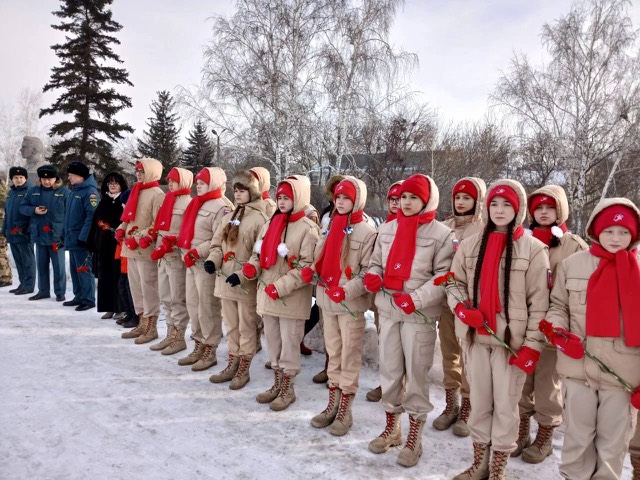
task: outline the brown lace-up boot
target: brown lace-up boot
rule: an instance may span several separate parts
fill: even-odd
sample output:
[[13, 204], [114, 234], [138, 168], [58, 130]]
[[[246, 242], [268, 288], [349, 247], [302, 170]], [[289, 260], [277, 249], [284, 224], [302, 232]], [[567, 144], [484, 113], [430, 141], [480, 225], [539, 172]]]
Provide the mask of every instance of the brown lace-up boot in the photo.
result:
[[449, 429], [458, 419], [460, 408], [457, 389], [446, 389], [445, 392], [446, 404], [443, 413], [434, 420], [433, 427], [438, 430], [443, 431]]
[[383, 432], [369, 443], [368, 447], [371, 452], [378, 454], [388, 451], [391, 447], [400, 445], [402, 443], [401, 422], [401, 414], [399, 413], [386, 412], [386, 426]]
[[452, 429], [453, 433], [457, 436], [466, 437], [470, 435], [470, 430], [468, 426], [468, 423], [471, 407], [470, 399], [467, 397], [462, 397], [462, 402], [458, 418]]
[[198, 361], [192, 365], [191, 369], [194, 371], [202, 371], [217, 365], [216, 349], [217, 348], [210, 344], [205, 344], [202, 353], [202, 355]]
[[175, 327], [172, 325], [168, 325], [166, 335], [164, 339], [157, 343], [150, 346], [150, 350], [156, 351], [160, 351], [167, 347], [171, 342], [173, 338]]
[[329, 429], [330, 433], [335, 436], [342, 436], [348, 433], [353, 423], [352, 410], [352, 404], [355, 397], [355, 393], [348, 394], [342, 393], [336, 417]]
[[160, 352], [164, 355], [172, 355], [186, 349], [185, 335], [186, 329], [184, 328], [175, 328], [173, 336], [169, 344]]
[[409, 415], [410, 424], [410, 428], [404, 448], [401, 451], [397, 459], [397, 463], [405, 467], [412, 467], [417, 464], [422, 454], [422, 434], [425, 422], [417, 419], [412, 415]]
[[372, 402], [378, 402], [381, 400], [382, 394], [381, 386], [379, 386], [375, 388], [366, 393], [366, 400]]
[[229, 352], [227, 366], [221, 371], [217, 374], [210, 375], [209, 381], [213, 383], [223, 383], [232, 380], [238, 370], [240, 363], [240, 356], [234, 355]]
[[491, 463], [489, 469], [490, 475], [488, 480], [506, 480], [506, 470], [507, 462], [510, 456], [509, 452], [497, 451], [493, 451], [492, 456]]
[[142, 334], [135, 339], [135, 344], [144, 344], [152, 341], [158, 338], [158, 333], [157, 326], [158, 316], [152, 316], [147, 318], [146, 327]]
[[640, 480], [640, 455], [630, 455], [630, 459], [633, 471], [632, 476], [632, 480]]
[[177, 363], [181, 366], [193, 365], [201, 358], [204, 350], [204, 344], [197, 340], [195, 340], [194, 348], [192, 352], [187, 356], [179, 359]]
[[251, 355], [241, 355], [238, 368], [228, 387], [232, 390], [238, 390], [244, 387], [250, 380], [250, 375], [249, 371], [253, 356]]
[[330, 386], [329, 391], [329, 398], [327, 407], [322, 412], [311, 419], [311, 425], [316, 428], [324, 428], [332, 424], [335, 419], [338, 412], [338, 408], [342, 394], [341, 390], [336, 386]]
[[519, 430], [517, 442], [517, 447], [515, 451], [511, 453], [510, 457], [516, 457], [520, 455], [523, 450], [531, 445], [530, 432], [530, 415], [524, 415], [520, 417]]
[[261, 393], [256, 396], [256, 401], [263, 404], [270, 403], [275, 400], [278, 396], [280, 392], [280, 387], [283, 375], [282, 370], [278, 368], [273, 370], [274, 376], [274, 382], [272, 386], [266, 391]]
[[122, 333], [121, 338], [126, 339], [136, 338], [142, 334], [146, 330], [146, 325], [148, 321], [147, 317], [143, 317], [142, 315], [139, 315], [139, 322], [137, 326], [131, 330], [126, 332]]
[[522, 458], [525, 462], [535, 464], [543, 462], [545, 458], [551, 455], [553, 451], [552, 442], [555, 427], [551, 426], [539, 425], [538, 431], [534, 442], [527, 448], [522, 451]]
[[490, 448], [488, 444], [474, 442], [473, 444], [474, 454], [473, 452], [474, 457], [472, 465], [466, 470], [459, 475], [455, 476], [453, 480], [487, 480], [489, 477], [489, 466]]
[[295, 376], [283, 373], [279, 395], [270, 403], [271, 410], [280, 411], [289, 407], [296, 399], [294, 387], [295, 383]]

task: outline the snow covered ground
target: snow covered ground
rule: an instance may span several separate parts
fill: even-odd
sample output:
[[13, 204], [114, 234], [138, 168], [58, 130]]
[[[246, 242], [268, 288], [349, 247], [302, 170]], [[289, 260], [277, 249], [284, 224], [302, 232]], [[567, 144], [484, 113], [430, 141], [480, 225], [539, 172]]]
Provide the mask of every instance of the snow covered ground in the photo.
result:
[[[192, 372], [189, 367], [178, 367], [177, 356], [167, 357], [119, 337], [123, 330], [111, 320], [101, 320], [95, 311], [77, 312], [50, 299], [31, 302], [8, 293], [9, 287], [0, 289], [0, 405], [0, 479], [173, 479], [374, 479], [449, 479], [470, 465], [472, 441], [433, 429], [430, 424], [445, 405], [438, 358], [432, 372], [432, 401], [435, 406], [424, 432], [424, 453], [417, 467], [408, 470], [395, 463], [400, 447], [379, 456], [369, 452], [366, 444], [384, 429], [384, 414], [380, 404], [367, 402], [363, 393], [378, 385], [377, 373], [370, 365], [375, 365], [375, 332], [370, 324], [366, 341], [367, 364], [361, 373], [361, 392], [354, 402], [354, 424], [350, 433], [340, 439], [310, 426], [310, 418], [326, 407], [327, 387], [311, 383], [311, 377], [323, 367], [324, 355], [320, 353], [302, 358], [303, 370], [296, 383], [297, 400], [287, 411], [275, 412], [255, 401], [255, 395], [271, 386], [272, 372], [263, 367], [268, 355], [264, 350], [257, 355], [251, 368], [251, 381], [243, 390], [229, 391], [228, 384], [214, 385], [207, 378], [222, 365], [205, 372]], [[518, 458], [508, 462], [508, 479], [560, 479], [557, 468], [563, 434], [558, 430], [554, 439], [554, 455], [540, 465], [528, 465]], [[226, 358], [227, 348], [224, 339], [218, 350], [219, 363]], [[317, 332], [311, 332], [308, 344], [319, 345]], [[628, 459], [623, 478], [631, 478]], [[164, 336], [165, 324], [160, 320], [160, 337]], [[404, 417], [403, 432], [408, 431], [408, 418]]]

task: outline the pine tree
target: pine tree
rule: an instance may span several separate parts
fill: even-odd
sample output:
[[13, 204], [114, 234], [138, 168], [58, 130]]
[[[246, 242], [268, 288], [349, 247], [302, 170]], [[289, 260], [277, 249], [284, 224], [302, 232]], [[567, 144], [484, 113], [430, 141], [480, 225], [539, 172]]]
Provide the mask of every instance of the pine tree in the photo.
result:
[[58, 114], [73, 115], [72, 120], [64, 120], [52, 126], [49, 134], [64, 137], [54, 146], [50, 161], [61, 166], [70, 161], [80, 159], [92, 165], [102, 173], [119, 168], [114, 156], [112, 143], [123, 138], [123, 132], [134, 132], [130, 125], [118, 122], [114, 117], [119, 111], [132, 106], [130, 98], [116, 92], [112, 85], [134, 85], [129, 81], [126, 69], [108, 65], [108, 63], [122, 64], [122, 60], [112, 51], [112, 46], [121, 44], [112, 34], [121, 30], [122, 26], [113, 20], [109, 7], [113, 0], [62, 0], [60, 10], [52, 13], [63, 21], [51, 27], [66, 34], [66, 43], [51, 46], [60, 60], [59, 66], [53, 67], [50, 80], [43, 88], [44, 92], [56, 89], [65, 90], [51, 106], [41, 111], [40, 116]]
[[176, 126], [178, 115], [174, 113], [175, 103], [171, 95], [168, 91], [157, 91], [158, 99], [152, 102], [151, 110], [154, 115], [147, 120], [148, 131], [143, 132], [144, 139], [138, 139], [138, 149], [141, 155], [154, 158], [158, 160], [163, 164], [164, 172], [167, 173], [174, 167], [178, 165], [180, 159], [179, 136], [179, 130]]
[[187, 139], [188, 147], [183, 153], [181, 163], [182, 167], [189, 169], [195, 175], [204, 167], [211, 166], [214, 160], [215, 150], [204, 125], [201, 121], [198, 121], [190, 132]]

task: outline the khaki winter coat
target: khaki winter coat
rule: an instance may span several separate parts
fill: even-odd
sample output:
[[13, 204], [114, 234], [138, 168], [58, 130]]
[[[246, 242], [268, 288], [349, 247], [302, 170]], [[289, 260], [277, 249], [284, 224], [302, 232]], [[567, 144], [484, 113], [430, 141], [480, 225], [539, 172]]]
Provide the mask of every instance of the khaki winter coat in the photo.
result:
[[[257, 280], [247, 280], [242, 274], [242, 264], [251, 258], [256, 240], [260, 232], [269, 219], [266, 213], [267, 205], [261, 197], [245, 205], [245, 212], [240, 222], [238, 236], [235, 242], [231, 244], [224, 238], [223, 229], [231, 220], [233, 213], [229, 213], [223, 217], [220, 228], [218, 228], [211, 242], [210, 253], [207, 259], [213, 261], [218, 271], [222, 271], [225, 275], [219, 275], [216, 280], [215, 296], [222, 298], [256, 304]], [[240, 286], [233, 287], [226, 282], [227, 277], [235, 273], [242, 280], [242, 284], [249, 292], [245, 292]], [[238, 262], [234, 260], [223, 262], [224, 255], [229, 251], [233, 251]]]
[[[585, 348], [606, 364], [634, 387], [640, 386], [640, 347], [629, 347], [625, 345], [624, 332], [620, 338], [586, 336], [587, 287], [589, 279], [598, 266], [600, 259], [586, 250], [570, 256], [560, 264], [555, 284], [551, 294], [551, 303], [546, 319], [557, 327], [562, 327], [586, 340]], [[601, 371], [595, 363], [586, 356], [578, 361], [558, 352], [556, 368], [560, 376], [586, 382], [592, 389], [619, 390], [623, 387], [610, 375]], [[596, 206], [587, 224], [587, 231], [592, 242], [599, 243], [590, 229], [596, 215], [609, 206], [620, 204], [633, 208], [640, 217], [640, 211], [632, 202], [624, 198], [610, 198], [602, 201]], [[636, 240], [629, 248], [634, 249], [640, 242]], [[637, 257], [640, 263], [640, 252]]]
[[[264, 194], [265, 193], [269, 194], [270, 189], [271, 185], [271, 179], [269, 170], [265, 168], [261, 167], [254, 167], [249, 169], [252, 172], [258, 177], [260, 191]], [[271, 218], [277, 208], [276, 202], [270, 197], [263, 199], [265, 206], [265, 210], [268, 217]]]
[[[172, 211], [171, 222], [168, 231], [160, 231], [157, 238], [156, 247], [162, 245], [163, 236], [170, 235], [177, 237], [179, 234], [185, 210], [192, 198], [189, 194], [176, 197]], [[193, 173], [186, 169], [176, 167], [180, 177], [179, 185], [179, 189], [191, 188], [193, 183]], [[174, 247], [173, 251], [165, 254], [163, 258], [169, 261], [181, 261], [182, 257], [179, 248]]]
[[[135, 237], [137, 242], [141, 238], [148, 235], [148, 230], [154, 226], [155, 218], [160, 207], [164, 199], [165, 194], [160, 187], [153, 187], [139, 192], [138, 203], [134, 219], [129, 222], [123, 222], [117, 227], [125, 230], [125, 239]], [[161, 162], [152, 158], [143, 158], [137, 161], [143, 164], [144, 172], [143, 184], [159, 180], [161, 177], [163, 168]], [[121, 256], [129, 258], [151, 260], [151, 253], [154, 249], [150, 247], [145, 249], [138, 247], [135, 251], [131, 251], [123, 241], [122, 246]], [[130, 231], [137, 226], [137, 230], [131, 234]]]
[[[549, 266], [548, 249], [543, 243], [529, 235], [524, 234], [513, 245], [510, 279], [509, 306], [511, 346], [517, 351], [524, 345], [539, 351], [542, 349], [542, 335], [538, 328], [539, 321], [544, 318], [549, 304], [548, 273]], [[462, 293], [452, 289], [448, 294], [449, 307], [453, 312], [460, 299], [453, 296], [472, 299], [475, 273], [482, 236], [481, 232], [462, 241], [455, 255], [451, 269], [455, 273], [455, 277]], [[508, 185], [517, 192], [520, 202], [520, 207], [515, 220], [516, 226], [521, 226], [527, 211], [526, 194], [522, 186], [517, 182], [509, 180], [499, 180], [492, 185], [489, 190], [500, 185]], [[506, 248], [501, 261], [498, 284], [501, 305], [504, 305], [504, 272]], [[503, 311], [496, 315], [496, 334], [504, 339], [506, 320]], [[469, 328], [456, 317], [455, 322], [456, 335], [462, 339], [466, 339]], [[475, 335], [475, 342], [499, 347], [499, 342], [489, 335]], [[483, 209], [483, 220], [487, 225], [488, 209]], [[478, 303], [481, 297], [478, 290]]]
[[[289, 269], [288, 258], [295, 255], [299, 263], [299, 268], [311, 265], [313, 261], [314, 249], [319, 237], [319, 229], [316, 223], [305, 216], [295, 222], [289, 223], [281, 241], [285, 243], [288, 250], [287, 257], [278, 256], [277, 262], [270, 269], [261, 270], [259, 263], [259, 247], [268, 229], [270, 222], [265, 223], [260, 233], [254, 252], [249, 261], [256, 269], [261, 281], [258, 286], [257, 297], [257, 314], [296, 319], [308, 319], [311, 307], [312, 285], [303, 283], [299, 269]], [[310, 190], [307, 184], [295, 178], [289, 178], [284, 181], [290, 184], [294, 193], [294, 205], [292, 213], [302, 212], [310, 202]], [[265, 285], [274, 284], [281, 298], [286, 304], [278, 300], [272, 300], [264, 291]]]
[[[475, 186], [478, 193], [478, 197], [476, 201], [473, 215], [466, 215], [462, 216], [453, 214], [442, 223], [454, 231], [454, 237], [457, 243], [475, 234], [483, 231], [484, 227], [484, 223], [482, 218], [482, 214], [486, 192], [486, 184], [482, 179], [474, 177], [464, 177], [458, 181], [466, 180], [472, 182]], [[453, 195], [451, 199], [452, 207], [452, 211], [455, 212], [455, 203]]]
[[[364, 220], [353, 225], [353, 232], [343, 240], [343, 249], [348, 244], [348, 252], [345, 265], [341, 265], [342, 273], [338, 284], [345, 290], [346, 297], [345, 304], [353, 313], [364, 312], [370, 308], [371, 302], [370, 295], [363, 286], [362, 279], [367, 272], [377, 233], [375, 229]], [[348, 312], [338, 303], [333, 302], [326, 294], [324, 286], [319, 282], [316, 288], [316, 302], [323, 311], [333, 315], [340, 315]], [[354, 204], [354, 211], [364, 210], [367, 194], [366, 185], [362, 181], [352, 176], [348, 176], [344, 178], [356, 187], [356, 198]], [[315, 254], [315, 262], [319, 259], [327, 239], [328, 235], [324, 235], [316, 245]], [[360, 275], [350, 279], [346, 277], [344, 270], [348, 265], [354, 273]]]
[[[429, 317], [436, 317], [440, 315], [445, 297], [444, 287], [433, 285], [433, 278], [449, 271], [454, 253], [453, 248], [453, 235], [452, 230], [436, 220], [427, 224], [419, 225], [417, 232], [415, 256], [411, 268], [410, 278], [404, 282], [404, 293], [409, 293], [417, 310]], [[398, 227], [397, 219], [379, 226], [377, 237], [369, 265], [369, 272], [379, 275], [384, 278], [384, 272], [391, 247], [395, 238]], [[425, 322], [423, 318], [416, 314], [406, 315], [384, 292], [380, 291], [375, 295], [375, 304], [382, 318], [413, 323]], [[430, 184], [430, 197], [424, 211], [436, 210], [439, 202], [439, 190], [431, 178], [427, 177]]]
[[[233, 208], [229, 207], [229, 201], [224, 195], [220, 198], [209, 200], [204, 203], [198, 212], [196, 218], [193, 238], [191, 242], [191, 249], [196, 249], [200, 258], [205, 259], [209, 256], [210, 252], [211, 242], [213, 237], [222, 224], [222, 218], [230, 212]], [[207, 167], [210, 173], [209, 191], [220, 189], [226, 184], [226, 175], [223, 170], [217, 167]]]
[[[557, 272], [557, 268], [563, 260], [574, 253], [588, 249], [588, 246], [584, 240], [577, 235], [567, 231], [559, 239], [560, 245], [549, 249], [550, 265], [554, 280]], [[556, 212], [557, 216], [556, 227], [566, 222], [569, 216], [569, 206], [565, 191], [562, 187], [555, 185], [548, 185], [534, 191], [529, 195], [528, 200], [537, 195], [546, 195], [553, 198], [556, 203]], [[529, 223], [533, 220], [529, 214]]]

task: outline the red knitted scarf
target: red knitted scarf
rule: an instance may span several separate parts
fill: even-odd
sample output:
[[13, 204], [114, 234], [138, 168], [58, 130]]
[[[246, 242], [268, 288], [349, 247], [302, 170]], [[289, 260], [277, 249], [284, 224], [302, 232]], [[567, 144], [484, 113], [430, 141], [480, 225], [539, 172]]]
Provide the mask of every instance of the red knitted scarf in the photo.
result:
[[[320, 257], [315, 264], [316, 270], [326, 285], [330, 287], [339, 285], [339, 281], [342, 274], [341, 262], [343, 241], [346, 234], [345, 230], [348, 226], [349, 214], [344, 215], [336, 214], [332, 220], [329, 232]], [[359, 223], [363, 220], [363, 211], [359, 211], [351, 213], [350, 220], [350, 224], [353, 225]]]
[[195, 222], [199, 211], [203, 204], [209, 200], [222, 198], [222, 193], [220, 189], [214, 189], [202, 195], [198, 195], [191, 200], [186, 209], [183, 218], [177, 244], [181, 249], [191, 249], [191, 242], [195, 233]]

